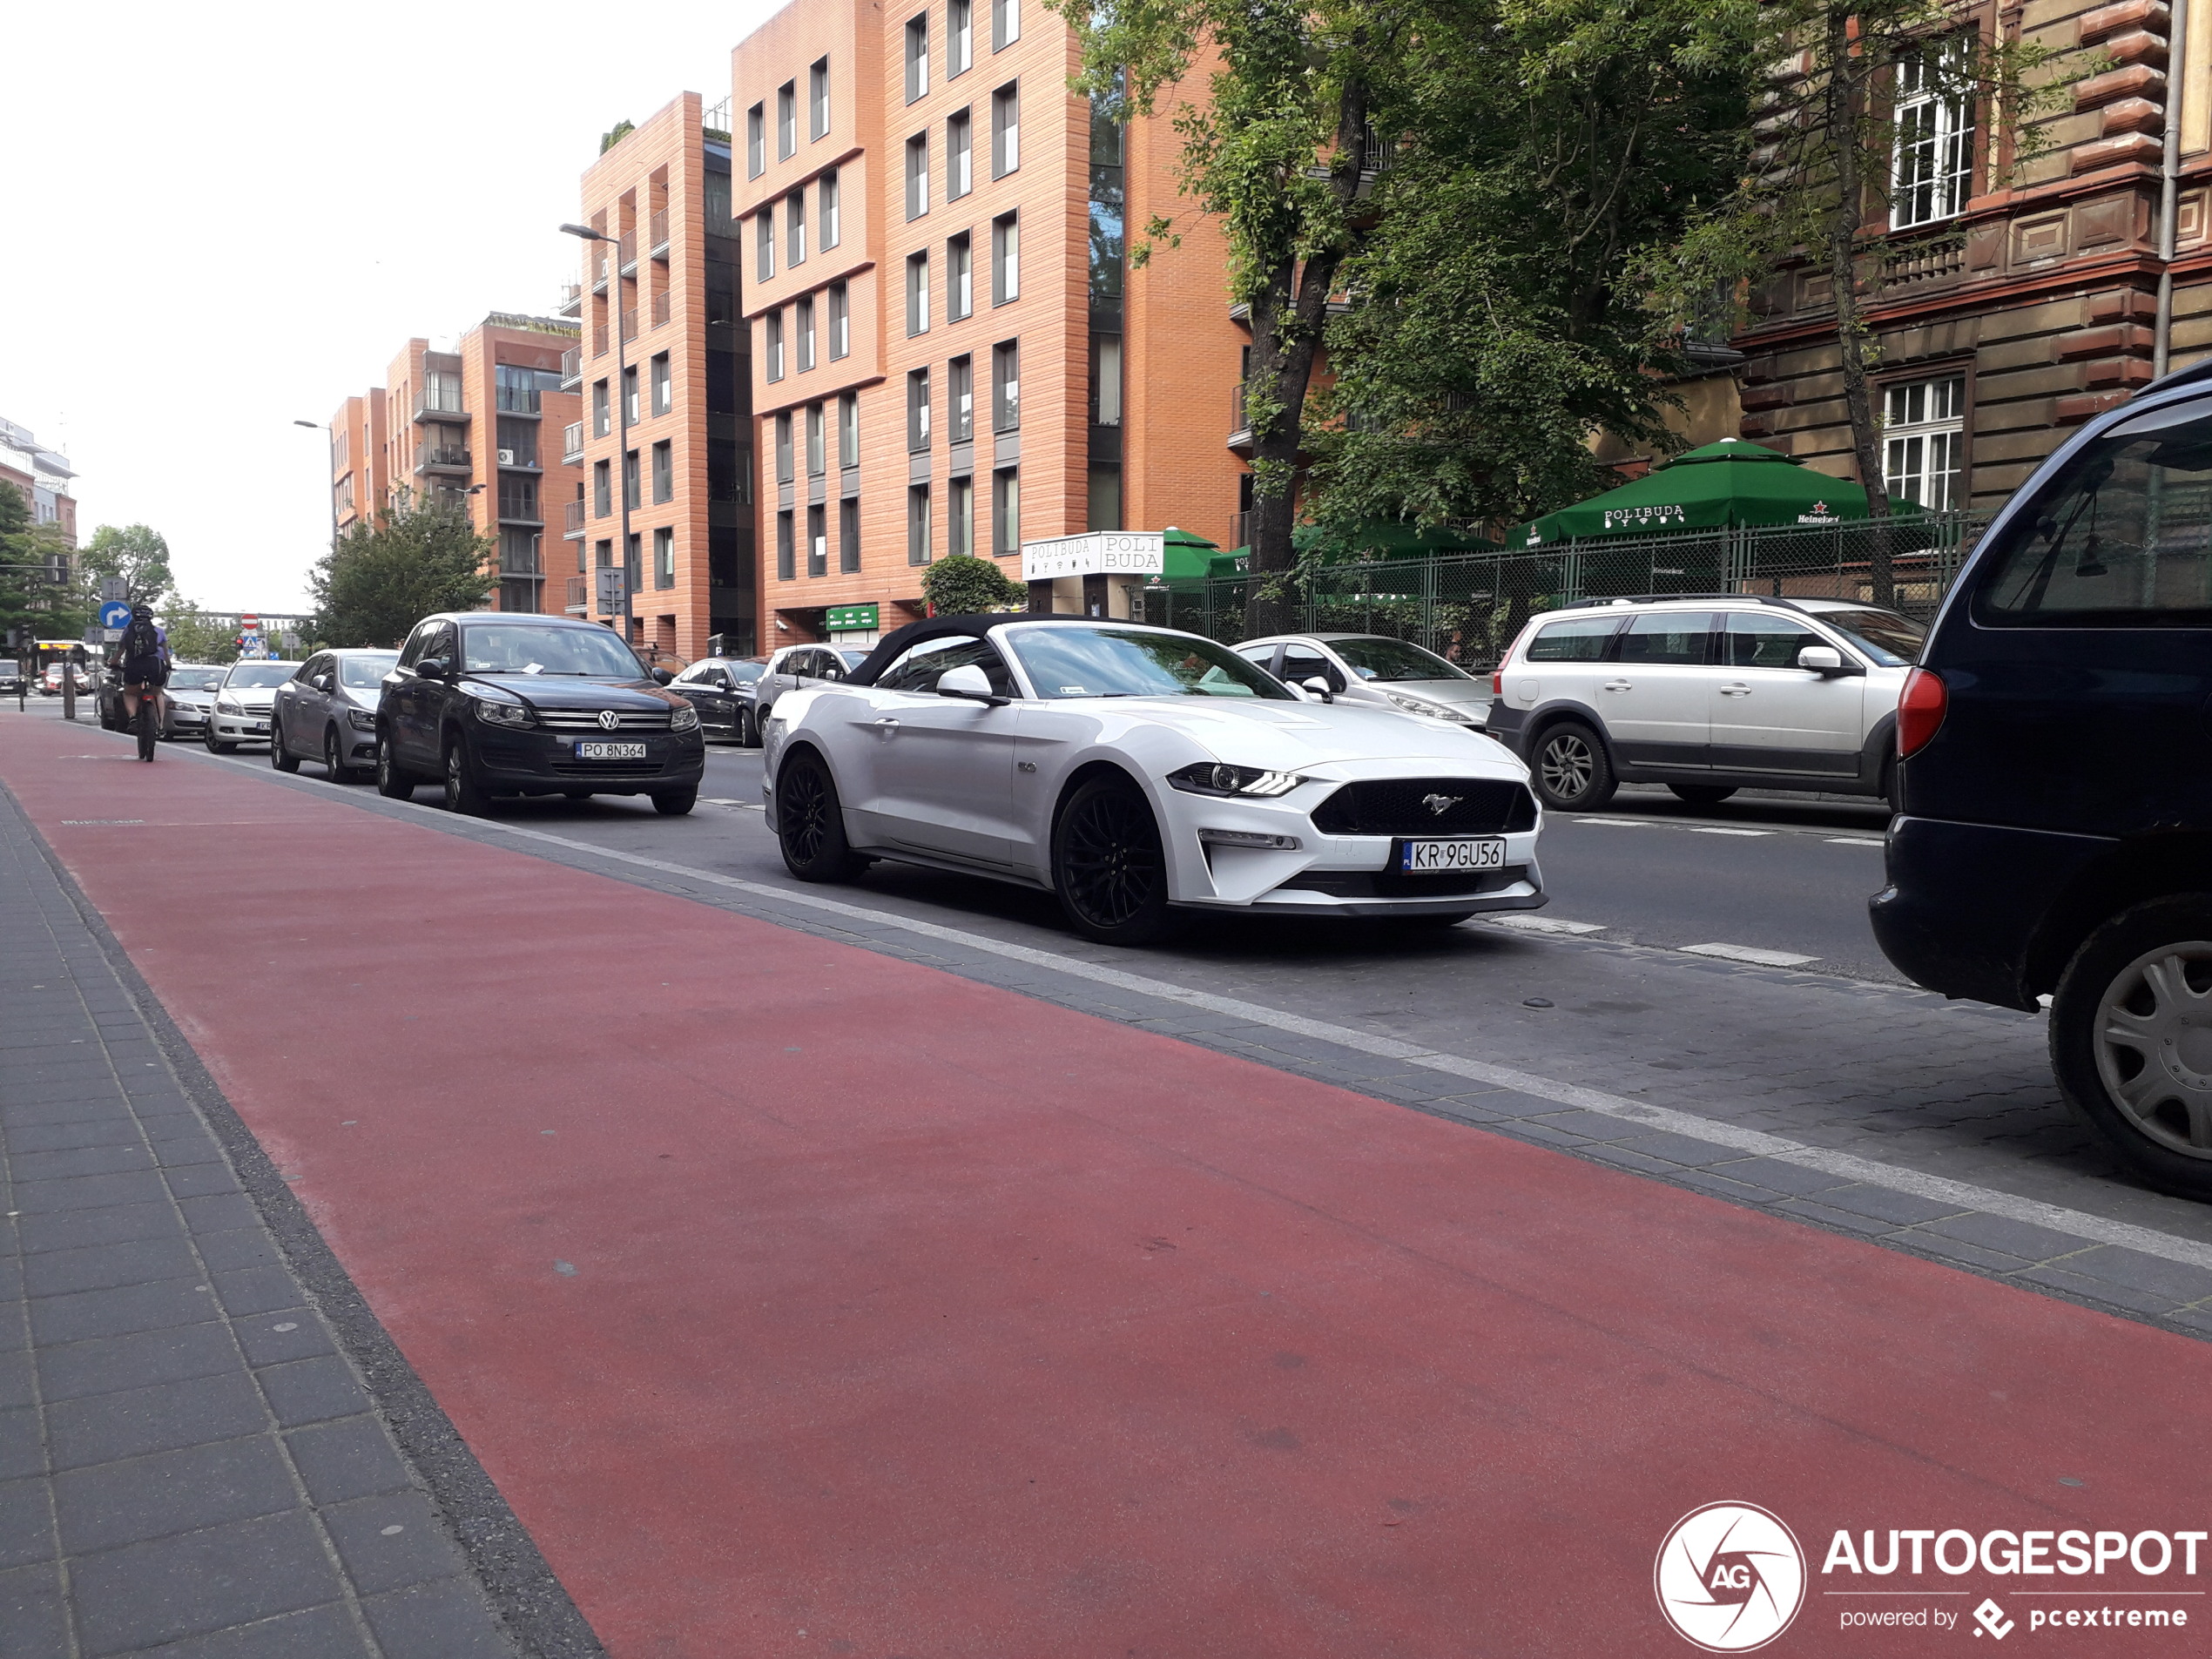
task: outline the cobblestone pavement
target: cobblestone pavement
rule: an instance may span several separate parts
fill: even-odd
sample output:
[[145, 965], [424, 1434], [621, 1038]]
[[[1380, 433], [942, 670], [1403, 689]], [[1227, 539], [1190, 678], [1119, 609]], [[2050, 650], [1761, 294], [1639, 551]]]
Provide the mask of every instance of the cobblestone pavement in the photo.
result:
[[282, 1185], [37, 845], [13, 802], [0, 792], [0, 926], [10, 976], [0, 1011], [0, 1652], [11, 1659], [139, 1654], [281, 1659], [490, 1659], [516, 1652], [595, 1653], [593, 1642], [504, 1506], [350, 1291]]

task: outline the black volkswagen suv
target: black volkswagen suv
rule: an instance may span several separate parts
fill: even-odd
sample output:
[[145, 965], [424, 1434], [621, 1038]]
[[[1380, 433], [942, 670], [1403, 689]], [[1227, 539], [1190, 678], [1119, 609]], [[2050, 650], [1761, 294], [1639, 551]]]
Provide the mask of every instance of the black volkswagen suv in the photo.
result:
[[2152, 1185], [2212, 1199], [2212, 362], [2168, 376], [2088, 424], [2037, 471], [1993, 523], [1945, 604], [1898, 710], [1903, 806], [1887, 840], [1888, 887], [1871, 905], [1875, 934], [1890, 961], [1917, 982], [1946, 995], [2031, 1010], [2050, 997], [2049, 1051], [2065, 1097]]
[[434, 615], [417, 624], [383, 685], [376, 714], [378, 786], [387, 797], [407, 798], [422, 780], [442, 779], [448, 808], [481, 815], [494, 794], [649, 794], [661, 813], [685, 814], [694, 805], [705, 765], [698, 714], [685, 699], [664, 689], [667, 671], [648, 672], [617, 635], [599, 624], [563, 617], [471, 611]]

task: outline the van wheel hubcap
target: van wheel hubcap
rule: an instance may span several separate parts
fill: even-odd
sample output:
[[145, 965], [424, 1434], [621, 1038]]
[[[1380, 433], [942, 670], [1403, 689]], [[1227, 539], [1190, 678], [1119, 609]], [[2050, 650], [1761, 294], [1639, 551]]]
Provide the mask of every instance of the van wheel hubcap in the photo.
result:
[[2096, 1067], [2109, 1099], [2135, 1130], [2164, 1148], [2202, 1160], [2212, 1160], [2212, 941], [2192, 941], [2163, 945], [2134, 961], [2114, 978], [2098, 1005], [2094, 1038]]
[[1587, 743], [1578, 736], [1564, 735], [1547, 742], [1540, 763], [1540, 774], [1547, 789], [1558, 799], [1571, 799], [1586, 792], [1590, 786], [1594, 771], [1593, 758]]

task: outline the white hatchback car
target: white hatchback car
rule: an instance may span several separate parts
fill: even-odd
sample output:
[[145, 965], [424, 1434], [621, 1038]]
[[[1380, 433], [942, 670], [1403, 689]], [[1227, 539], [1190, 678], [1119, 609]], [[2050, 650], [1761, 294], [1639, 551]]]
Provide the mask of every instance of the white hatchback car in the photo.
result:
[[1389, 636], [1322, 632], [1272, 637], [1238, 643], [1236, 651], [1290, 685], [1303, 687], [1312, 678], [1323, 679], [1334, 697], [1427, 715], [1479, 728], [1484, 724], [1491, 695], [1489, 684], [1417, 644]]
[[878, 857], [981, 874], [1055, 893], [1077, 930], [1104, 943], [1142, 944], [1170, 932], [1181, 907], [1309, 915], [1405, 916], [1453, 923], [1478, 912], [1532, 909], [1546, 902], [1535, 855], [1541, 815], [1520, 760], [1467, 727], [1380, 708], [1310, 700], [1212, 640], [1142, 624], [1008, 615], [934, 618], [897, 630], [846, 679], [810, 683], [778, 698], [765, 726], [763, 786], [767, 817], [792, 873], [811, 881], [847, 880]]
[[1621, 781], [1663, 783], [1686, 802], [1716, 804], [1743, 786], [1863, 795], [1894, 801], [1896, 704], [1925, 637], [1925, 626], [1893, 611], [1846, 601], [1766, 599], [1750, 596], [1687, 596], [1661, 599], [1600, 600], [1532, 617], [1495, 671], [1487, 731], [1529, 762], [1534, 790], [1546, 806], [1571, 811], [1602, 807]]

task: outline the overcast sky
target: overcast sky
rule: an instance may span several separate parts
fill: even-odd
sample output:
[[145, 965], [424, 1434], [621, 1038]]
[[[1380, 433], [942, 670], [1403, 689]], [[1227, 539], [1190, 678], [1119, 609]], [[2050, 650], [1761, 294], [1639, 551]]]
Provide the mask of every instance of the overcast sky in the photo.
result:
[[147, 523], [168, 536], [184, 595], [216, 609], [305, 610], [305, 572], [329, 536], [327, 442], [292, 421], [327, 422], [344, 397], [380, 381], [410, 334], [447, 344], [490, 310], [550, 313], [577, 268], [576, 243], [554, 228], [579, 212], [578, 179], [609, 126], [644, 118], [686, 89], [712, 104], [727, 96], [731, 48], [777, 7], [769, 0], [658, 0], [651, 7], [557, 0], [496, 6], [475, 0], [347, 7], [290, 3], [121, 4], [78, 0], [17, 15], [0, 131], [14, 181], [0, 281], [0, 414], [67, 451], [78, 472], [80, 536], [102, 523]]

